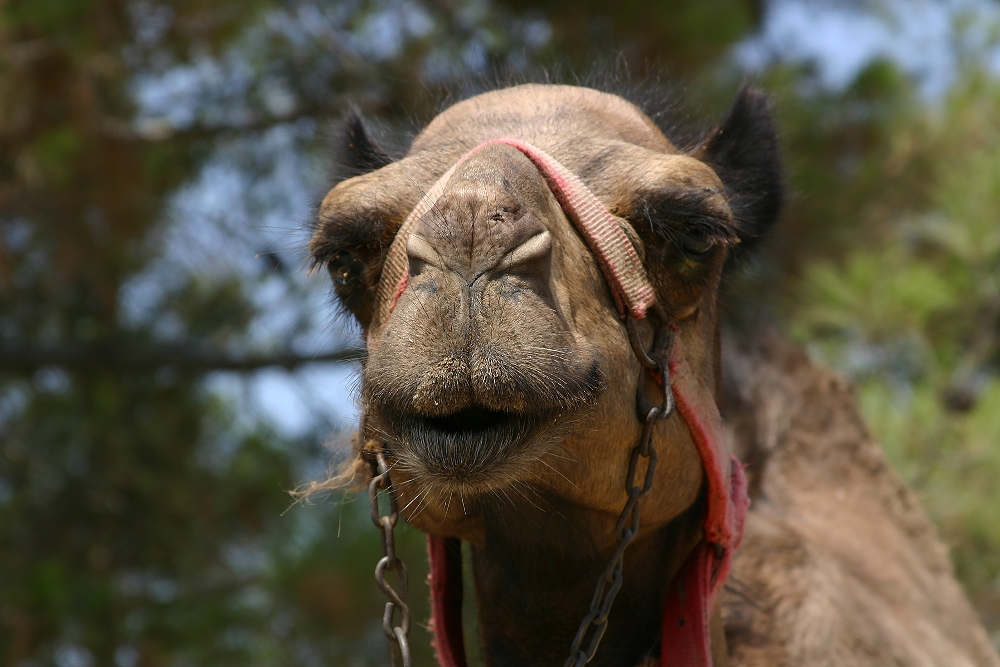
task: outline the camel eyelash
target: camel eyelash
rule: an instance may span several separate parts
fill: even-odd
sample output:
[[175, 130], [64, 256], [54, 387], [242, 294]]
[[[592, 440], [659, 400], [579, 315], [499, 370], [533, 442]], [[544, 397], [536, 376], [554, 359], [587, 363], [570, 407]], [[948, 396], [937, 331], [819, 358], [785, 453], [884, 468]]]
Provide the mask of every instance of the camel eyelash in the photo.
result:
[[645, 226], [654, 234], [680, 248], [686, 245], [729, 245], [737, 241], [736, 227], [729, 217], [723, 217], [709, 206], [699, 194], [687, 192], [683, 193], [670, 192], [668, 193], [656, 193], [638, 200], [632, 220]]

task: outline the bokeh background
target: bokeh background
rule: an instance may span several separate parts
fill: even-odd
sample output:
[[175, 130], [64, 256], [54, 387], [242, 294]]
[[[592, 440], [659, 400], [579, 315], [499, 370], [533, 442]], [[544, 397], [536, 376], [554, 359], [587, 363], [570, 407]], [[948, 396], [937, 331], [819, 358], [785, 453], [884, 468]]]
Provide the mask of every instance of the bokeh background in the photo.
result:
[[[734, 320], [748, 315], [778, 328], [854, 381], [865, 415], [896, 469], [917, 492], [949, 547], [959, 576], [997, 644], [1000, 639], [1000, 6], [989, 0], [342, 0], [0, 0], [0, 665], [7, 667], [368, 666], [386, 662], [380, 595], [371, 578], [380, 547], [363, 501], [337, 495], [310, 505], [294, 505], [287, 491], [322, 475], [353, 427], [351, 351], [360, 344], [356, 329], [335, 314], [327, 275], [307, 275], [303, 249], [312, 208], [332, 180], [331, 136], [349, 102], [358, 105], [387, 144], [401, 146], [463, 80], [554, 71], [587, 73], [598, 60], [614, 78], [670, 82], [677, 92], [674, 113], [693, 121], [719, 119], [742, 80], [752, 80], [772, 92], [787, 168], [790, 201], [770, 243], [737, 270], [725, 299]], [[418, 618], [426, 618], [423, 539], [405, 528], [401, 538]], [[414, 629], [418, 665], [431, 665], [425, 629]]]

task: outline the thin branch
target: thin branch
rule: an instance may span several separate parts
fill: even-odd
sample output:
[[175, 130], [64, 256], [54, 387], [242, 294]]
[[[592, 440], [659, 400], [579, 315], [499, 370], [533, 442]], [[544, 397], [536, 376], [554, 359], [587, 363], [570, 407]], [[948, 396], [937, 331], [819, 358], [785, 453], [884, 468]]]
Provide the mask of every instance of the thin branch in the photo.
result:
[[183, 141], [212, 139], [241, 134], [262, 132], [277, 126], [293, 123], [306, 118], [320, 119], [336, 117], [338, 110], [334, 104], [304, 106], [289, 114], [274, 116], [263, 116], [247, 122], [231, 124], [205, 125], [199, 124], [186, 128], [176, 128], [164, 119], [145, 119], [136, 125], [122, 119], [106, 119], [101, 128], [105, 134], [124, 141], [161, 142], [177, 140]]
[[105, 345], [78, 345], [15, 347], [0, 349], [0, 372], [30, 373], [47, 366], [54, 366], [72, 369], [107, 369], [117, 371], [147, 371], [165, 367], [202, 373], [217, 371], [232, 371], [247, 372], [270, 367], [278, 367], [293, 370], [306, 365], [322, 363], [347, 363], [362, 359], [365, 353], [363, 349], [346, 347], [335, 351], [306, 355], [289, 352], [281, 352], [270, 354], [233, 354], [225, 351], [175, 345], [121, 346]]

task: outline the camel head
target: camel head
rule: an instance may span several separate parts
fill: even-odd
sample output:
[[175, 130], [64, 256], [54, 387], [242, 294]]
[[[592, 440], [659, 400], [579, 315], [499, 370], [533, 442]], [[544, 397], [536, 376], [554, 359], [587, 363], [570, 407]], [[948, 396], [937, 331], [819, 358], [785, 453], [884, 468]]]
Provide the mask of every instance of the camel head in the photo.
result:
[[[762, 95], [743, 90], [726, 121], [690, 152], [680, 152], [644, 114], [621, 98], [582, 87], [526, 85], [479, 95], [448, 108], [422, 131], [404, 158], [392, 162], [365, 133], [358, 118], [348, 120], [348, 162], [358, 175], [338, 183], [323, 200], [311, 245], [314, 261], [329, 268], [340, 303], [359, 321], [369, 343], [360, 381], [365, 437], [379, 442], [389, 457], [408, 520], [431, 532], [482, 542], [481, 508], [540, 491], [569, 503], [615, 514], [623, 504], [622, 481], [629, 454], [642, 430], [634, 408], [640, 373], [620, 312], [598, 263], [536, 165], [516, 148], [501, 144], [487, 145], [459, 165], [429, 209], [415, 219], [404, 248], [409, 280], [393, 295], [394, 307], [381, 322], [377, 295], [386, 254], [404, 220], [441, 176], [470, 150], [491, 139], [509, 136], [541, 148], [578, 176], [615, 216], [640, 256], [659, 301], [683, 342], [688, 362], [704, 382], [714, 386], [718, 370], [716, 295], [724, 266], [735, 245], [753, 242], [774, 217], [780, 198], [774, 134]], [[671, 418], [658, 425], [655, 441], [661, 463], [655, 475], [656, 501], [644, 518], [644, 530], [655, 530], [695, 503], [702, 481], [701, 463], [683, 424]], [[653, 339], [651, 324], [638, 323], [644, 341]]]
[[[368, 346], [360, 377], [362, 420], [358, 462], [374, 451], [388, 468], [405, 518], [429, 534], [433, 638], [442, 667], [465, 667], [461, 539], [469, 542], [484, 664], [492, 667], [571, 664], [610, 667], [731, 664], [718, 600], [742, 536], [747, 499], [742, 467], [732, 466], [717, 403], [720, 380], [718, 289], [727, 262], [762, 235], [777, 214], [781, 199], [776, 140], [763, 95], [743, 89], [725, 120], [694, 147], [680, 150], [637, 108], [617, 97], [580, 87], [527, 85], [479, 95], [446, 109], [417, 136], [405, 156], [393, 161], [370, 139], [356, 114], [347, 119], [344, 161], [352, 176], [336, 185], [323, 200], [311, 245], [314, 263], [329, 269], [340, 304], [361, 323]], [[737, 648], [814, 656], [816, 636], [842, 642], [845, 657], [887, 644], [875, 629], [885, 619], [903, 654], [922, 659], [920, 635], [952, 656], [956, 645], [937, 630], [958, 621], [963, 633], [976, 622], [967, 604], [932, 633], [927, 622], [900, 625], [897, 585], [879, 607], [870, 582], [897, 568], [922, 583], [948, 568], [892, 559], [893, 549], [843, 551], [843, 535], [822, 528], [832, 515], [825, 492], [809, 491], [778, 513], [756, 514], [734, 591], [757, 591], [729, 613]], [[810, 448], [823, 451], [808, 479], [820, 487], [838, 448], [854, 457], [849, 465], [868, 471], [878, 455], [863, 430], [846, 398], [809, 413], [799, 408], [782, 466], [767, 470], [778, 497], [797, 492], [783, 475], [806, 472]], [[884, 464], [877, 467], [893, 481], [850, 498], [863, 523], [891, 513], [885, 533], [932, 536], [930, 528], [913, 531], [914, 505]], [[669, 369], [677, 410], [666, 419], [637, 419], [637, 399], [665, 388], [638, 360], [665, 331], [673, 344]], [[617, 272], [562, 185], [576, 180], [630, 259], [636, 271]], [[640, 293], [662, 308], [654, 318], [622, 305], [622, 275], [642, 275]], [[771, 360], [770, 392], [804, 391], [809, 373]], [[652, 493], [638, 500], [639, 485], [624, 489], [637, 453], [646, 452]], [[928, 591], [934, 616], [957, 590], [937, 575], [914, 589]], [[807, 403], [846, 389], [824, 377], [810, 382]], [[385, 625], [408, 612], [393, 591], [387, 592]], [[388, 536], [375, 578], [397, 563]], [[407, 619], [391, 634], [403, 652]], [[870, 555], [877, 577], [858, 574]], [[537, 149], [557, 161], [559, 179]], [[926, 546], [897, 553], [945, 553]], [[392, 517], [382, 517], [383, 535], [391, 536]], [[381, 471], [369, 489], [387, 480]]]

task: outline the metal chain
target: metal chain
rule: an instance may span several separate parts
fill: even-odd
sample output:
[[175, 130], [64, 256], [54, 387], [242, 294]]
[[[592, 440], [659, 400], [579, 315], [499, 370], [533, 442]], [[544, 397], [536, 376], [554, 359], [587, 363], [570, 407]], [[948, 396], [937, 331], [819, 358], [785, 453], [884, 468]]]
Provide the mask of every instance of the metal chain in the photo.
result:
[[[618, 538], [617, 545], [597, 583], [588, 614], [584, 617], [574, 638], [564, 667], [582, 667], [591, 661], [604, 635], [612, 605], [622, 585], [622, 572], [624, 551], [637, 535], [640, 521], [639, 499], [651, 493], [658, 457], [657, 451], [652, 445], [653, 426], [658, 419], [665, 419], [673, 413], [674, 405], [666, 357], [659, 351], [667, 337], [664, 328], [653, 345], [654, 352], [647, 354], [640, 344], [635, 321], [629, 318], [628, 325], [630, 343], [646, 373], [657, 373], [664, 393], [661, 405], [652, 405], [646, 397], [641, 377], [637, 389], [637, 408], [643, 421], [642, 436], [630, 454], [625, 486], [628, 498], [615, 527]], [[642, 487], [634, 483], [640, 457], [648, 459]]]
[[[383, 631], [389, 641], [393, 667], [399, 667], [400, 663], [397, 657], [397, 653], [403, 667], [412, 667], [412, 660], [408, 643], [408, 635], [410, 627], [410, 612], [405, 600], [408, 588], [407, 573], [404, 563], [395, 555], [394, 528], [398, 521], [399, 513], [397, 495], [392, 484], [384, 454], [380, 451], [362, 450], [362, 454], [373, 468], [373, 477], [368, 486], [371, 517], [372, 521], [382, 534], [383, 557], [378, 561], [375, 570], [375, 579], [378, 586], [389, 600], [386, 604], [383, 616]], [[380, 515], [378, 496], [380, 490], [386, 490], [389, 500], [389, 515]], [[385, 579], [385, 573], [392, 571], [399, 571], [400, 591], [395, 590]], [[393, 623], [396, 609], [400, 610], [400, 621], [398, 625]]]

